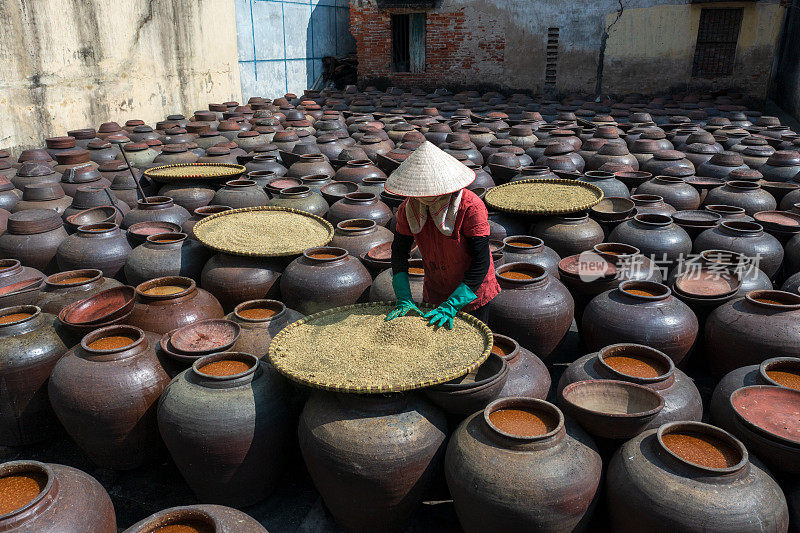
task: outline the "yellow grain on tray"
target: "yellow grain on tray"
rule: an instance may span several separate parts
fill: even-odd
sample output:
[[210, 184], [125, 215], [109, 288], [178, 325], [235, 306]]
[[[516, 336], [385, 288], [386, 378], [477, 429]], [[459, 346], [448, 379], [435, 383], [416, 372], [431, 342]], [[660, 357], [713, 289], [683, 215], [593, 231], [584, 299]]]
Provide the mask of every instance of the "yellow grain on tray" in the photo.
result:
[[487, 202], [509, 210], [523, 210], [541, 212], [555, 211], [573, 207], [586, 207], [598, 200], [597, 194], [589, 189], [578, 185], [543, 182], [530, 182], [526, 183], [515, 183], [509, 186], [498, 187], [489, 191], [486, 196]]
[[276, 338], [271, 359], [282, 372], [305, 381], [358, 389], [387, 389], [393, 386], [406, 386], [430, 380], [439, 380], [461, 374], [482, 356], [487, 343], [481, 331], [462, 318], [456, 317], [453, 330], [432, 327], [419, 315], [401, 317], [385, 322], [387, 308], [377, 307], [323, 315], [310, 323], [299, 324], [285, 330]]
[[209, 247], [234, 253], [246, 253], [256, 255], [276, 255], [288, 253], [299, 253], [309, 248], [325, 245], [330, 238], [330, 231], [317, 220], [300, 214], [284, 211], [268, 210], [260, 211], [256, 210], [228, 214], [218, 217], [208, 219], [195, 227], [194, 232], [198, 239]]

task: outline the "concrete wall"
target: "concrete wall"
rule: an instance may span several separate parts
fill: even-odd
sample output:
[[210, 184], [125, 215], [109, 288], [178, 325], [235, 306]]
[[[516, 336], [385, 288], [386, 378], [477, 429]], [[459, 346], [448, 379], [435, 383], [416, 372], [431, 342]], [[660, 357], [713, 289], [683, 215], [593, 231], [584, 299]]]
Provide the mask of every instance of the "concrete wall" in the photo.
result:
[[311, 87], [322, 72], [322, 58], [326, 56], [343, 57], [355, 50], [355, 43], [349, 31], [349, 17], [348, 0], [235, 0], [235, 4], [240, 74], [244, 100], [254, 95], [275, 98], [289, 92], [302, 94], [303, 90]]
[[45, 137], [64, 134], [65, 130], [98, 125], [104, 121], [137, 118], [153, 123], [171, 113], [191, 114], [194, 110], [207, 108], [207, 103], [241, 99], [233, 5], [230, 0], [0, 0], [0, 147], [18, 148], [42, 145]]
[[780, 106], [800, 122], [800, 0], [793, 0], [791, 8], [786, 22], [773, 84], [773, 97]]
[[[701, 8], [713, 7], [743, 7], [744, 11], [734, 76], [713, 81], [718, 88], [739, 86], [755, 97], [764, 98], [784, 10], [776, 0], [753, 2], [710, 2], [691, 4], [685, 0], [599, 0], [577, 3], [558, 0], [444, 0], [439, 8], [428, 12], [427, 72], [421, 74], [391, 73], [391, 49], [388, 11], [378, 9], [376, 0], [351, 0], [351, 28], [358, 45], [359, 75], [363, 82], [382, 78], [392, 84], [461, 85], [497, 84], [505, 88], [545, 91], [546, 48], [549, 28], [559, 28], [559, 36], [555, 90], [561, 92], [594, 93], [599, 73], [602, 78], [601, 91], [617, 93], [709, 86], [709, 81], [691, 78], [691, 69]], [[603, 48], [605, 52], [602, 69], [598, 69]]]

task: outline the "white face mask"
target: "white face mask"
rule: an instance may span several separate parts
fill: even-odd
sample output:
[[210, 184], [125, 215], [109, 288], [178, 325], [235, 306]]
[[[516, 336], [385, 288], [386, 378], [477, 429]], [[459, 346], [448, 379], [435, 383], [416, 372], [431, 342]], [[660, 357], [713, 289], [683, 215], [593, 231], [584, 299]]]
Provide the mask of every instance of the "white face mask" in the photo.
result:
[[416, 200], [418, 201], [422, 204], [428, 206], [432, 205], [442, 196], [432, 196], [428, 197], [417, 197]]

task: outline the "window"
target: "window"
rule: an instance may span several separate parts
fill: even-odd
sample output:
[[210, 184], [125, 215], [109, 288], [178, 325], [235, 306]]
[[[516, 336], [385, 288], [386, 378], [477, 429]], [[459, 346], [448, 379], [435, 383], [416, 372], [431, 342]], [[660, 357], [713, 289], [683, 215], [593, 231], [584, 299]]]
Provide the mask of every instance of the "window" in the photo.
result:
[[556, 72], [558, 51], [559, 35], [559, 27], [550, 27], [548, 30], [547, 40], [546, 59], [545, 84], [552, 88], [556, 83]]
[[692, 71], [692, 76], [707, 78], [730, 76], [733, 71], [735, 55], [743, 13], [742, 8], [732, 9], [702, 9]]
[[426, 19], [425, 13], [412, 13], [408, 14], [391, 15], [393, 72], [425, 72]]

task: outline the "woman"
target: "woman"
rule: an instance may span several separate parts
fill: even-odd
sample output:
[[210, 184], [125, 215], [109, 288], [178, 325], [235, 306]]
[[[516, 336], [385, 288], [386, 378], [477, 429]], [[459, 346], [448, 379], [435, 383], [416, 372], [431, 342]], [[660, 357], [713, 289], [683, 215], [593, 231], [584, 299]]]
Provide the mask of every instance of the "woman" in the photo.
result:
[[488, 212], [482, 200], [466, 188], [475, 178], [475, 173], [464, 165], [429, 142], [425, 142], [406, 159], [388, 178], [385, 185], [386, 191], [407, 197], [398, 209], [396, 230], [392, 247], [393, 286], [397, 302], [395, 307], [386, 317], [387, 322], [412, 310], [422, 313], [412, 299], [408, 274], [409, 256], [414, 242], [421, 252], [424, 270], [423, 300], [439, 307], [423, 315], [430, 325], [452, 328], [455, 315], [463, 309], [484, 322], [488, 320], [488, 302], [500, 292], [489, 247], [489, 235]]

